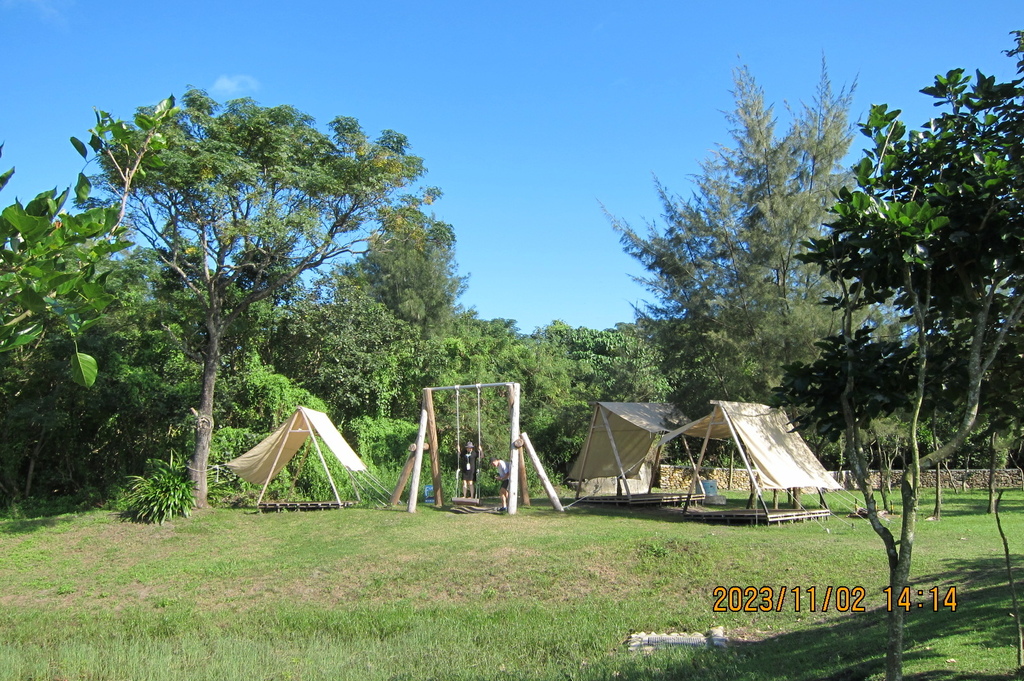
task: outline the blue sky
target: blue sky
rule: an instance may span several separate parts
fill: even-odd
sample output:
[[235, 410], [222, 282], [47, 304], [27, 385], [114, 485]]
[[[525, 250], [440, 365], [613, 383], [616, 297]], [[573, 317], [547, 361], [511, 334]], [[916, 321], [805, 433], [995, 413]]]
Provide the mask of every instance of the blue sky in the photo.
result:
[[92, 126], [94, 106], [128, 119], [135, 109], [196, 85], [221, 101], [246, 95], [265, 105], [290, 104], [325, 123], [337, 115], [356, 116], [371, 135], [388, 128], [406, 134], [430, 171], [424, 182], [445, 191], [435, 213], [455, 227], [460, 272], [471, 277], [461, 302], [484, 318], [512, 318], [527, 333], [558, 318], [573, 326], [604, 328], [633, 319], [633, 310], [648, 294], [630, 278], [643, 272], [622, 250], [601, 207], [637, 226], [660, 215], [652, 177], [685, 196], [700, 161], [729, 137], [722, 112], [732, 109], [732, 71], [746, 64], [779, 110], [812, 97], [824, 57], [835, 88], [857, 83], [852, 117], [860, 119], [874, 102], [905, 110], [905, 121], [916, 126], [930, 114], [930, 102], [918, 92], [935, 74], [959, 66], [1009, 78], [1014, 66], [1001, 52], [1011, 46], [1010, 30], [1024, 28], [1022, 0], [809, 2], [566, 1], [416, 2], [362, 3], [303, 0], [272, 4], [183, 0], [171, 3], [68, 0], [0, 0], [0, 41], [6, 61], [0, 75], [1, 168], [16, 167], [16, 175], [0, 200], [26, 199], [45, 188], [70, 185], [83, 164], [67, 140]]

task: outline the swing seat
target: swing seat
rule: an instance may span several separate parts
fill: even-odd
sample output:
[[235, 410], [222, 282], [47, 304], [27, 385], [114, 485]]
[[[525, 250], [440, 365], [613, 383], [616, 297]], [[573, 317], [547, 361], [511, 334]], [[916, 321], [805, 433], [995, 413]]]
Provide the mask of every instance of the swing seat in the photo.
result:
[[487, 507], [474, 505], [472, 506], [457, 506], [450, 509], [452, 513], [463, 514], [488, 513], [497, 514], [502, 512], [496, 507]]
[[452, 504], [458, 506], [475, 506], [480, 504], [480, 498], [464, 497], [456, 497], [451, 499]]

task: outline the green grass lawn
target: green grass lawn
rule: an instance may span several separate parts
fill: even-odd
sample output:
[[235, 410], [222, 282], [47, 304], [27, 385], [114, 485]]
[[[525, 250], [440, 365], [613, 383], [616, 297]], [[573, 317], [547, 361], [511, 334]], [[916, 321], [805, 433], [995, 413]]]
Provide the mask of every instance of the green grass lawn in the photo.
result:
[[[886, 564], [880, 541], [864, 520], [837, 519], [767, 528], [693, 524], [661, 511], [574, 508], [560, 515], [538, 502], [518, 515], [459, 515], [421, 505], [419, 513], [368, 509], [259, 515], [249, 510], [210, 510], [161, 526], [134, 525], [104, 511], [0, 523], [0, 679], [368, 679], [560, 679], [845, 680], [880, 678], [883, 667]], [[1015, 633], [1000, 541], [983, 492], [947, 493], [942, 521], [919, 523], [913, 574], [914, 589], [957, 587], [957, 611], [916, 609], [909, 616], [906, 670], [910, 679], [1008, 679], [1015, 664]], [[632, 632], [705, 631], [722, 625], [732, 644], [725, 650], [668, 649], [646, 654], [629, 652], [624, 643]], [[780, 612], [713, 612], [715, 586], [789, 588], [805, 589], [799, 613], [790, 590]], [[827, 587], [864, 587], [863, 613], [810, 611], [806, 589], [815, 586], [819, 603]], [[1019, 574], [1024, 574], [1024, 493], [1012, 490], [1003, 497], [1003, 516]]]

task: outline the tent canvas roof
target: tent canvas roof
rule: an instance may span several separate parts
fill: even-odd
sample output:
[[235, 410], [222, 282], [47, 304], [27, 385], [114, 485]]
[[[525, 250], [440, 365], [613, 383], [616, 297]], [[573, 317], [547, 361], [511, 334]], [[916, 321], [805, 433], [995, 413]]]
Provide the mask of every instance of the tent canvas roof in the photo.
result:
[[316, 434], [344, 467], [353, 472], [367, 471], [366, 466], [346, 441], [325, 413], [304, 407], [298, 407], [294, 413], [273, 433], [243, 455], [225, 464], [230, 469], [245, 480], [254, 484], [263, 484], [272, 479], [287, 465], [311, 434]]
[[[646, 460], [660, 434], [670, 431], [686, 418], [673, 405], [658, 403], [635, 403], [597, 402], [586, 442], [568, 477], [577, 480], [590, 480], [595, 478], [620, 476], [635, 477], [641, 464]], [[621, 471], [615, 457], [616, 452], [622, 465]], [[615, 449], [611, 446], [614, 439]]]
[[698, 438], [728, 439], [736, 437], [759, 475], [763, 487], [770, 489], [784, 489], [798, 487], [836, 489], [842, 488], [822, 465], [799, 434], [792, 429], [788, 419], [782, 410], [759, 404], [713, 401], [714, 407], [711, 414], [679, 428], [665, 435], [664, 441], [682, 434]]

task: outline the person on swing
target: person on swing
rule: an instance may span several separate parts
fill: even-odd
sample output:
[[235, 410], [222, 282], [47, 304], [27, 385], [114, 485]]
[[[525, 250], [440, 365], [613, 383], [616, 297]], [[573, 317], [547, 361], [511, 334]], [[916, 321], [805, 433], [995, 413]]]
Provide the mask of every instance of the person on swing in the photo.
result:
[[492, 466], [496, 468], [498, 479], [501, 483], [500, 493], [501, 503], [501, 507], [497, 510], [506, 511], [508, 507], [509, 495], [509, 482], [511, 470], [509, 463], [496, 457], [491, 460]]
[[463, 497], [470, 498], [476, 498], [476, 483], [478, 462], [480, 453], [476, 450], [473, 441], [468, 441], [460, 453], [459, 458], [459, 465], [460, 475], [462, 482], [462, 491]]

